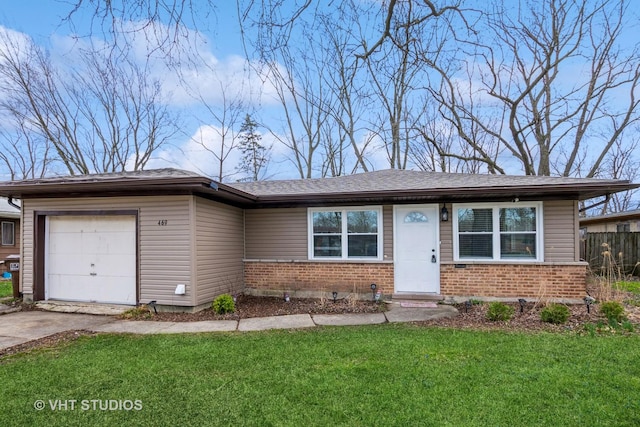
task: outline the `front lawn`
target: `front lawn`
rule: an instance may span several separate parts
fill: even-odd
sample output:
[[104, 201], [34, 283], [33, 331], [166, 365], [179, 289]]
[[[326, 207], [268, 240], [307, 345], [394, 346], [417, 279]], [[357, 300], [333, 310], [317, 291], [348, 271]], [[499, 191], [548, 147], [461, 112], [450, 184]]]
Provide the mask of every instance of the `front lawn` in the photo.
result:
[[7, 281], [5, 280], [1, 280], [0, 283], [0, 298], [9, 297], [13, 296], [13, 291], [12, 282], [11, 280]]
[[620, 281], [615, 283], [615, 286], [619, 289], [630, 292], [636, 294], [640, 294], [640, 282], [638, 281]]
[[[82, 338], [64, 347], [10, 357], [0, 364], [2, 395], [0, 402], [0, 425], [136, 425], [369, 426], [454, 426], [485, 425], [624, 426], [640, 425], [640, 335], [591, 336], [574, 334], [487, 332], [419, 327], [403, 323], [372, 326], [249, 333], [138, 336], [104, 335]], [[37, 400], [43, 400], [44, 410], [34, 410]], [[100, 402], [115, 409], [100, 410]]]

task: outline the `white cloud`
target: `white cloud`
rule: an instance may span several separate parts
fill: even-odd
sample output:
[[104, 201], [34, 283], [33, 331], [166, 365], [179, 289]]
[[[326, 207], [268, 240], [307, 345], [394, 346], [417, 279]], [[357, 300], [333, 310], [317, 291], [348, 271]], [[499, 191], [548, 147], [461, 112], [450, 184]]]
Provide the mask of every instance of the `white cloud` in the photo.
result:
[[[165, 98], [175, 108], [196, 107], [203, 102], [212, 105], [219, 105], [231, 99], [239, 101], [248, 106], [263, 106], [272, 104], [276, 98], [275, 88], [270, 84], [265, 69], [237, 54], [230, 54], [220, 59], [212, 52], [213, 44], [204, 34], [184, 27], [168, 27], [160, 23], [138, 22], [122, 22], [122, 33], [117, 36], [119, 45], [128, 47], [127, 57], [141, 67], [145, 67], [151, 79], [156, 80], [160, 83]], [[81, 50], [90, 49], [111, 49], [108, 41], [95, 38], [89, 39], [68, 35], [64, 36], [56, 35], [51, 38], [53, 54], [60, 64], [73, 65]], [[167, 52], [169, 46], [171, 51]]]
[[[216, 126], [204, 125], [199, 127], [189, 139], [177, 146], [168, 146], [164, 149], [157, 152], [147, 165], [145, 169], [162, 168], [169, 167], [193, 171], [217, 179], [219, 175], [220, 163], [223, 147], [222, 130]], [[240, 152], [236, 149], [232, 149], [230, 141], [225, 141], [223, 168], [223, 181], [234, 181], [236, 168], [240, 159]]]
[[[31, 38], [27, 35], [2, 26], [0, 26], [0, 66], [5, 66], [9, 57], [12, 63], [20, 63], [29, 59], [32, 43]], [[8, 89], [12, 86], [11, 80], [0, 74], [0, 88], [4, 87]], [[6, 90], [0, 90], [0, 98], [6, 96]]]

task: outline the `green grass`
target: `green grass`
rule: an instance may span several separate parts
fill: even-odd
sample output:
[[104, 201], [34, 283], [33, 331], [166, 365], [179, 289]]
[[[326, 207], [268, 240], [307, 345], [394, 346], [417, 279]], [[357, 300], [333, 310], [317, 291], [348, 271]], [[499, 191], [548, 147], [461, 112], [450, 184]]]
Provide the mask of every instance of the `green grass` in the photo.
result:
[[619, 281], [615, 283], [615, 286], [620, 289], [623, 290], [634, 293], [635, 294], [640, 294], [640, 282], [636, 281]]
[[[392, 426], [542, 426], [631, 426], [640, 424], [640, 335], [587, 336], [572, 334], [530, 334], [423, 328], [400, 323], [374, 326], [252, 333], [141, 336], [109, 335], [86, 337], [60, 348], [13, 356], [0, 365], [1, 394], [0, 405], [0, 425], [64, 426], [83, 425]], [[142, 410], [123, 411], [81, 410], [81, 400], [141, 400]], [[76, 410], [50, 410], [49, 399], [77, 399]], [[43, 399], [48, 407], [38, 412], [32, 407], [37, 399]]]
[[6, 280], [2, 280], [1, 282], [0, 280], [0, 298], [9, 297], [13, 296], [13, 291], [12, 284], [11, 280], [7, 281]]

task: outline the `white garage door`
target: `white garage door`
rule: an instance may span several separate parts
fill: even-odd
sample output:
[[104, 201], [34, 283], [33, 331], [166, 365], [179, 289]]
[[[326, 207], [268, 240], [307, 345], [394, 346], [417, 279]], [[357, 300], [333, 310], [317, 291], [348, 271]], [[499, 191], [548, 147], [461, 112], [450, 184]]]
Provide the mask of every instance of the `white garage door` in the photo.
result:
[[45, 299], [125, 304], [136, 304], [136, 243], [135, 216], [119, 215], [115, 216], [48, 216], [47, 221], [47, 246]]

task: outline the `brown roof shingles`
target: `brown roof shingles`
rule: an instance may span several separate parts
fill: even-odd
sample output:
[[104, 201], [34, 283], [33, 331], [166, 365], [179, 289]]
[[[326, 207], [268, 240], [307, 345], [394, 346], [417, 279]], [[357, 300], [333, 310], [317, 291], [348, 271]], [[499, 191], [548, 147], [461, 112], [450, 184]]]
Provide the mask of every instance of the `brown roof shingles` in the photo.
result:
[[478, 189], [496, 188], [516, 190], [526, 187], [534, 187], [550, 189], [566, 186], [586, 186], [590, 185], [602, 186], [607, 184], [618, 185], [624, 181], [614, 180], [538, 176], [520, 176], [427, 172], [391, 169], [337, 177], [300, 180], [264, 181], [228, 184], [233, 187], [260, 197], [313, 194], [354, 193], [403, 191], [418, 191]]
[[288, 206], [339, 203], [405, 203], [427, 201], [483, 200], [504, 200], [515, 197], [584, 199], [639, 187], [628, 181], [538, 176], [518, 176], [442, 173], [405, 170], [383, 170], [329, 178], [282, 180], [221, 184], [193, 172], [171, 169], [155, 169], [142, 171], [59, 177], [0, 183], [0, 195], [15, 197], [59, 197], [119, 194], [145, 194], [160, 192], [165, 194], [192, 193], [246, 207]]

